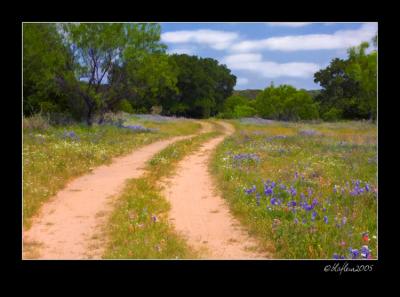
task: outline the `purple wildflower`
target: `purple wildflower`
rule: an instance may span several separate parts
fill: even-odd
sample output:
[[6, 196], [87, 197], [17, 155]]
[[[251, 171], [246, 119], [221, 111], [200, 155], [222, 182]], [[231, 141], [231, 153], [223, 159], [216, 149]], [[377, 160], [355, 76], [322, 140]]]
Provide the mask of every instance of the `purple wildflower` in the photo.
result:
[[325, 224], [328, 224], [328, 217], [326, 216], [324, 216], [324, 220]]
[[311, 220], [314, 221], [317, 215], [317, 212], [315, 211], [313, 211], [312, 215]]

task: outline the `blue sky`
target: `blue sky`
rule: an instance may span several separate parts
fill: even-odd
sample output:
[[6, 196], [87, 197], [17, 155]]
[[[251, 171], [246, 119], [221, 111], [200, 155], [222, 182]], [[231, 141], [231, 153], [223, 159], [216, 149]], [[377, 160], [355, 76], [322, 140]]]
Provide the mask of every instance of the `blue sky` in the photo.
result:
[[161, 23], [162, 31], [162, 41], [167, 44], [169, 53], [185, 53], [202, 57], [211, 57], [228, 66], [237, 77], [239, 81], [234, 89], [263, 89], [273, 81], [275, 85], [284, 84], [290, 84], [298, 88], [313, 89], [319, 89], [320, 85], [313, 83], [313, 73], [327, 66], [334, 57], [347, 58], [346, 48], [357, 45], [363, 41], [370, 41], [377, 31], [377, 23]]

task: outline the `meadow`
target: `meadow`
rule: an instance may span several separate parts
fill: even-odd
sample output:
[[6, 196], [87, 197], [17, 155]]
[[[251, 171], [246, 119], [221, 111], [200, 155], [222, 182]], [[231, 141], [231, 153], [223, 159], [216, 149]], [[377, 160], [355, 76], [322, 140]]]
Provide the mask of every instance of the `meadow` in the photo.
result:
[[224, 141], [214, 154], [211, 166], [217, 183], [235, 216], [274, 254], [274, 258], [292, 259], [373, 259], [377, 257], [377, 132], [375, 124], [354, 121], [333, 123], [301, 123], [279, 122], [251, 118], [230, 121], [236, 126], [236, 133]]
[[93, 167], [103, 164], [108, 164], [114, 157], [126, 154], [137, 148], [161, 139], [181, 135], [186, 135], [194, 133], [200, 128], [200, 124], [190, 120], [149, 115], [136, 115], [121, 114], [109, 116], [103, 125], [94, 125], [90, 127], [84, 124], [50, 125], [43, 117], [37, 116], [24, 119], [23, 138], [23, 217], [24, 227], [29, 228], [31, 219], [37, 212], [42, 204], [64, 187], [71, 178], [90, 172]]

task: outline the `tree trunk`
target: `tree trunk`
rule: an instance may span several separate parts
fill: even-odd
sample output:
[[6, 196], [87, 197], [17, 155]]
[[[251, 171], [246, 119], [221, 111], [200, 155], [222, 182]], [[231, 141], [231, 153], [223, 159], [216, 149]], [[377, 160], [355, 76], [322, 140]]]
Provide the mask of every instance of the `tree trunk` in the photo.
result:
[[93, 122], [92, 121], [92, 107], [90, 106], [89, 105], [88, 110], [86, 120], [88, 126], [92, 126]]

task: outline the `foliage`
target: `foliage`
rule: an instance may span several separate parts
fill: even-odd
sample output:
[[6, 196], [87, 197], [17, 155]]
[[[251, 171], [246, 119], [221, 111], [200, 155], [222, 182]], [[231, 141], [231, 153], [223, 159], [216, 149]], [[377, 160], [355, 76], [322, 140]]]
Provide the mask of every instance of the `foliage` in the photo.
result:
[[229, 69], [224, 65], [219, 65], [217, 60], [206, 58], [199, 58], [195, 56], [184, 55], [172, 55], [170, 58], [178, 68], [178, 77], [177, 85], [179, 93], [171, 96], [164, 102], [163, 107], [165, 114], [173, 114], [198, 118], [205, 118], [215, 115], [222, 110], [225, 99], [231, 95], [234, 86], [236, 82], [236, 77], [231, 74]]
[[314, 81], [320, 84], [323, 89], [319, 95], [314, 99], [319, 102], [320, 108], [320, 113], [324, 114], [328, 113], [328, 117], [332, 115], [331, 108], [341, 111], [336, 114], [346, 119], [361, 119], [366, 118], [375, 119], [377, 110], [377, 50], [372, 50], [368, 55], [366, 52], [369, 47], [369, 43], [365, 42], [359, 46], [348, 49], [348, 57], [346, 60], [338, 59], [333, 59], [328, 67], [315, 73], [314, 77]]
[[318, 109], [311, 96], [304, 90], [298, 90], [291, 86], [287, 85], [281, 85], [277, 87], [272, 85], [257, 96], [255, 104], [258, 114], [264, 118], [280, 120], [306, 120], [318, 118]]
[[42, 111], [59, 111], [67, 108], [66, 96], [62, 94], [60, 89], [55, 80], [56, 76], [66, 72], [68, 63], [70, 56], [67, 48], [63, 45], [61, 37], [58, 32], [56, 24], [25, 23], [23, 26], [23, 74], [24, 114], [27, 116]]

